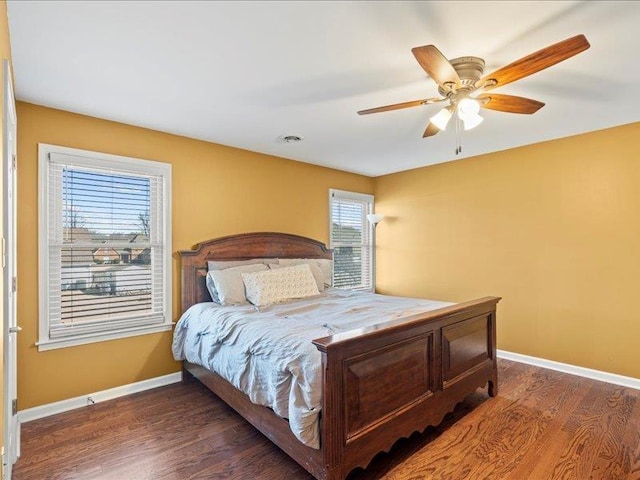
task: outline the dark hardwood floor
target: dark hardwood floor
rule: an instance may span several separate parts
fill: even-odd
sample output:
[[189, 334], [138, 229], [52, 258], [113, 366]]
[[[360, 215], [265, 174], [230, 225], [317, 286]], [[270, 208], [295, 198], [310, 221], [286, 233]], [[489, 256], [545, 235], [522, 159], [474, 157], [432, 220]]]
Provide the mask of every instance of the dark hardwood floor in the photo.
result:
[[[390, 453], [378, 455], [367, 469], [353, 471], [348, 480], [378, 479], [397, 480], [441, 479], [452, 480], [502, 479], [523, 480], [576, 479], [640, 480], [640, 391], [502, 360], [500, 364], [500, 394], [490, 399], [484, 390], [478, 390], [448, 415], [440, 426], [398, 441]], [[312, 480], [311, 476], [199, 383], [191, 382], [156, 389], [28, 423], [22, 427], [22, 455], [14, 470], [14, 480], [76, 479], [89, 480], [283, 479]]]

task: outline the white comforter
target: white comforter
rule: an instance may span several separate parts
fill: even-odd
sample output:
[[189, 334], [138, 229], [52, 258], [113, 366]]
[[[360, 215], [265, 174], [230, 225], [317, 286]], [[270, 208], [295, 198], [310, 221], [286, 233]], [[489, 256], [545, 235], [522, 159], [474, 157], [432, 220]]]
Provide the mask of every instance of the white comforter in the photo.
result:
[[252, 402], [272, 408], [276, 414], [289, 420], [290, 429], [300, 441], [313, 448], [319, 448], [319, 415], [322, 398], [322, 373], [320, 353], [310, 341], [314, 339], [451, 305], [450, 303], [388, 296], [358, 292], [328, 289], [319, 296], [260, 308], [251, 305], [223, 306], [213, 303], [202, 303], [193, 306], [184, 313], [175, 329], [172, 349], [175, 360], [186, 360], [214, 371], [249, 396]]

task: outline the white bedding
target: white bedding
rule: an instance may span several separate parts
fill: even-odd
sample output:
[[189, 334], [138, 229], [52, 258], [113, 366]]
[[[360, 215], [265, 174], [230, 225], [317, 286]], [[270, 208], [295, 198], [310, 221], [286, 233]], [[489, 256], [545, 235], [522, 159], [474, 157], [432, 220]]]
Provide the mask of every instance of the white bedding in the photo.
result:
[[452, 303], [389, 296], [342, 290], [328, 289], [318, 296], [259, 308], [252, 305], [223, 306], [213, 303], [201, 303], [193, 306], [184, 313], [175, 328], [172, 350], [175, 360], [186, 360], [214, 371], [249, 396], [252, 402], [272, 408], [276, 414], [289, 420], [290, 429], [300, 441], [313, 448], [319, 448], [319, 430], [318, 419], [322, 398], [322, 373], [320, 353], [310, 341], [314, 339], [447, 306]]

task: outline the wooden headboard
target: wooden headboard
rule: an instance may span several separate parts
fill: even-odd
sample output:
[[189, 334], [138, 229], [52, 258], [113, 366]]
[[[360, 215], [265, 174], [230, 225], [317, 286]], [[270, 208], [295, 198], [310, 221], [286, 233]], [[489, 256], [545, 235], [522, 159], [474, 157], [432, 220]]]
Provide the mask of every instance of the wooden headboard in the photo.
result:
[[244, 260], [254, 258], [317, 258], [332, 259], [332, 251], [328, 249], [325, 244], [309, 238], [291, 234], [268, 232], [258, 232], [233, 235], [205, 241], [196, 245], [193, 250], [178, 251], [181, 261], [181, 312], [185, 311], [191, 306], [197, 303], [211, 301], [205, 282], [207, 270], [207, 260]]

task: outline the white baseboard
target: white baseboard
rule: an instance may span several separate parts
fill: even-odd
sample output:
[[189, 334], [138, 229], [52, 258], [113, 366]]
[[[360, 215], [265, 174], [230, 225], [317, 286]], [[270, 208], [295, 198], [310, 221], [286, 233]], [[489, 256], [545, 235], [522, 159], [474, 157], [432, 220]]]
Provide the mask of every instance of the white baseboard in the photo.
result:
[[38, 406], [23, 410], [18, 412], [18, 418], [21, 423], [25, 423], [34, 420], [90, 405], [108, 400], [143, 391], [175, 383], [180, 382], [182, 378], [182, 372], [174, 373], [117, 387], [44, 405]]
[[511, 352], [502, 350], [497, 350], [497, 356], [504, 359], [532, 365], [561, 372], [618, 385], [640, 390], [640, 379], [577, 366], [526, 355]]

